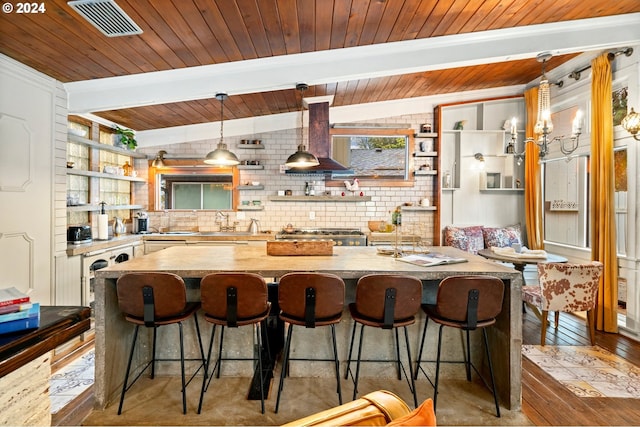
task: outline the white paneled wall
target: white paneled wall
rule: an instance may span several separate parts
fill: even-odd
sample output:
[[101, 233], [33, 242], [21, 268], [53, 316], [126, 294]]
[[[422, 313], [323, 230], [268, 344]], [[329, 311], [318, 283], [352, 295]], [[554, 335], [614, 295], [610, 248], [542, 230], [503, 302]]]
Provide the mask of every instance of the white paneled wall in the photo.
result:
[[0, 240], [0, 269], [3, 273], [2, 287], [14, 286], [24, 292], [30, 291], [32, 300], [46, 305], [51, 303], [53, 296], [53, 251], [56, 236], [63, 233], [64, 226], [58, 227], [53, 217], [57, 208], [58, 190], [57, 167], [64, 164], [64, 155], [57, 150], [63, 132], [62, 127], [66, 128], [66, 98], [60, 83], [5, 56], [0, 55], [0, 149]]

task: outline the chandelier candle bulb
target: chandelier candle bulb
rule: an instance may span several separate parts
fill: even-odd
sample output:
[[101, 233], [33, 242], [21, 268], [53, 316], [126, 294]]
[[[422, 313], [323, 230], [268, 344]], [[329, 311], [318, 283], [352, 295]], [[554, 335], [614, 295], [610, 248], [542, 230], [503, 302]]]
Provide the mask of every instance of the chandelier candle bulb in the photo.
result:
[[511, 132], [510, 130], [511, 135], [516, 135], [517, 131], [517, 121], [516, 117], [513, 117], [511, 121]]
[[581, 110], [578, 110], [574, 119], [573, 124], [572, 132], [574, 135], [579, 134], [581, 133], [582, 121], [582, 114]]

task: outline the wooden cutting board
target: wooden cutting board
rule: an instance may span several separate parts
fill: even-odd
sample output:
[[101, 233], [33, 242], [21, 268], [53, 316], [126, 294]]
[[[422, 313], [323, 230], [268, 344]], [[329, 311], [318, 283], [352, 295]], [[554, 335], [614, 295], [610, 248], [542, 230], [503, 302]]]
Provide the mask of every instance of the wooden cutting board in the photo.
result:
[[274, 256], [303, 256], [326, 255], [333, 255], [333, 247], [335, 243], [333, 240], [284, 240], [280, 241], [267, 241], [267, 254]]

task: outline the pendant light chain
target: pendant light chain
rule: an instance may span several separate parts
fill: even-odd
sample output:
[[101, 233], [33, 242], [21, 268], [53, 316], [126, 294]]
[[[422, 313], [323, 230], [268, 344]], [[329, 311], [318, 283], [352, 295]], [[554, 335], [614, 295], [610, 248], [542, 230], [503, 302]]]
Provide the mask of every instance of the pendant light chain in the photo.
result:
[[221, 105], [221, 109], [220, 118], [221, 116], [220, 123], [220, 143], [224, 143], [223, 136], [224, 116], [224, 101], [225, 97], [221, 95], [220, 100]]
[[306, 89], [305, 87], [301, 87], [300, 90], [301, 95], [300, 108], [301, 113], [300, 118], [301, 116], [300, 122], [301, 120], [300, 131], [300, 144], [304, 144], [304, 92]]

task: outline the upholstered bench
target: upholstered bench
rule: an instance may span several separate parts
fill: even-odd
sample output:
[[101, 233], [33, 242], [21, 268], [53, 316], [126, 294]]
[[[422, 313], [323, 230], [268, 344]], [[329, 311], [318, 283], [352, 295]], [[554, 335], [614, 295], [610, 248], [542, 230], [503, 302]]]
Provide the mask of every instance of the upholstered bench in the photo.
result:
[[443, 241], [445, 245], [452, 246], [465, 251], [476, 254], [480, 250], [493, 247], [509, 247], [515, 244], [523, 245], [524, 243], [521, 234], [521, 228], [519, 224], [502, 227], [486, 227], [481, 225], [469, 226], [455, 226], [449, 225], [444, 227], [443, 232]]

